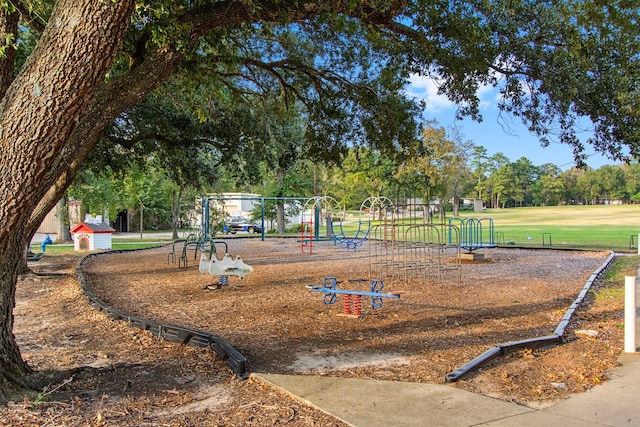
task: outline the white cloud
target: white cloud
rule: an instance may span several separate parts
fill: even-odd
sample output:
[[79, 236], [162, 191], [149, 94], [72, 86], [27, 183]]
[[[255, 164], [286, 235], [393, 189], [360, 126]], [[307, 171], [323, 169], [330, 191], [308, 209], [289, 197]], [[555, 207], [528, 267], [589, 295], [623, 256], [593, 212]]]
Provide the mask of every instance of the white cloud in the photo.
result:
[[[410, 83], [406, 90], [408, 96], [425, 102], [426, 107], [426, 111], [433, 113], [440, 113], [449, 110], [454, 110], [457, 106], [444, 95], [438, 93], [439, 85], [441, 84], [441, 80], [437, 78], [421, 76], [413, 73], [410, 77]], [[489, 85], [484, 85], [479, 88], [477, 94], [480, 100], [480, 109], [483, 110], [495, 107], [499, 98], [498, 90]]]
[[410, 77], [410, 85], [406, 88], [408, 96], [425, 102], [426, 110], [430, 112], [438, 112], [443, 110], [455, 108], [455, 105], [444, 95], [438, 94], [439, 82], [437, 79], [421, 76], [413, 73]]
[[477, 94], [480, 100], [480, 111], [495, 107], [500, 99], [500, 95], [498, 90], [492, 86], [488, 85], [483, 85], [478, 89]]

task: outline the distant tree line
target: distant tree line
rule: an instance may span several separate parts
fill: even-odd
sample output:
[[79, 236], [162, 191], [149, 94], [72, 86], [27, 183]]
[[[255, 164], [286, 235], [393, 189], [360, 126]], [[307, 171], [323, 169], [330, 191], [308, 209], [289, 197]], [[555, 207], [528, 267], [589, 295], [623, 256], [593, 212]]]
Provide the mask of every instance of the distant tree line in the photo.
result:
[[453, 204], [458, 206], [466, 199], [481, 199], [486, 207], [502, 208], [529, 206], [585, 205], [615, 203], [635, 203], [640, 201], [640, 164], [636, 163], [603, 166], [599, 168], [573, 168], [563, 171], [557, 165], [550, 163], [535, 165], [524, 156], [513, 162], [501, 153], [487, 157], [485, 148], [468, 142], [462, 145], [443, 144], [441, 140], [439, 147], [448, 146], [451, 151], [442, 151], [396, 166], [376, 153], [365, 149], [353, 149], [342, 166], [327, 170], [328, 184], [325, 189], [326, 193], [343, 200], [349, 208], [356, 208], [358, 202], [370, 195], [383, 195], [401, 203], [418, 198], [425, 203], [437, 201], [446, 204], [449, 209], [454, 209]]
[[[370, 196], [385, 196], [399, 204], [440, 202], [455, 215], [465, 199], [481, 199], [486, 207], [497, 208], [614, 203], [633, 203], [640, 200], [640, 163], [601, 166], [597, 169], [576, 167], [563, 171], [551, 162], [535, 166], [526, 156], [511, 162], [503, 153], [488, 156], [485, 148], [472, 143], [455, 130], [446, 130], [433, 121], [427, 122], [423, 128], [418, 155], [403, 157], [387, 155], [373, 148], [360, 146], [350, 148], [340, 163], [326, 164], [315, 162], [295, 150], [300, 133], [291, 130], [302, 123], [287, 118], [280, 138], [269, 142], [274, 150], [263, 150], [246, 157], [236, 156], [225, 162], [205, 151], [193, 154], [182, 162], [176, 162], [174, 153], [166, 154], [166, 147], [158, 146], [156, 154], [139, 156], [131, 152], [120, 152], [116, 162], [112, 152], [110, 167], [96, 159], [98, 167], [88, 168], [81, 173], [69, 192], [71, 197], [82, 201], [87, 212], [104, 214], [113, 220], [119, 211], [127, 209], [133, 221], [129, 226], [130, 231], [140, 230], [139, 218], [144, 218], [144, 229], [176, 229], [190, 224], [190, 216], [200, 194], [217, 194], [225, 192], [252, 192], [268, 197], [295, 197], [332, 196], [348, 209], [358, 209], [363, 201]], [[284, 206], [271, 202], [264, 214], [284, 230]]]

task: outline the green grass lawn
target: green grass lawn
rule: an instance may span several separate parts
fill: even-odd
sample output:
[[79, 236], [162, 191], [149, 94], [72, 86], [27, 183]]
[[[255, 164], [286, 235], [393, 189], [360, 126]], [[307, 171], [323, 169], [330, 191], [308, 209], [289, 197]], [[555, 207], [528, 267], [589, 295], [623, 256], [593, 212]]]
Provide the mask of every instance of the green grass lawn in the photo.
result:
[[[640, 228], [631, 228], [627, 226], [581, 226], [527, 225], [519, 226], [515, 225], [503, 226], [495, 225], [497, 244], [508, 244], [513, 243], [520, 246], [525, 245], [567, 247], [588, 247], [602, 249], [612, 249], [616, 250], [629, 249], [632, 243], [637, 247], [637, 233]], [[633, 243], [631, 240], [633, 234]]]
[[[473, 212], [461, 212], [460, 218], [470, 218], [483, 219], [484, 242], [490, 241], [488, 235], [491, 221], [493, 222], [496, 244], [514, 244], [518, 246], [543, 246], [581, 248], [621, 250], [629, 250], [632, 237], [635, 251], [640, 231], [640, 205], [600, 205], [592, 206], [529, 207], [525, 208], [488, 209], [481, 213]], [[358, 229], [358, 219], [343, 222], [343, 232], [349, 237], [355, 236]], [[360, 235], [367, 229], [367, 220], [362, 221]], [[452, 213], [447, 212], [447, 224]], [[326, 235], [323, 228], [320, 235]], [[460, 225], [454, 219], [453, 224]]]
[[640, 232], [640, 205], [599, 205], [597, 206], [572, 206], [489, 209], [481, 213], [465, 212], [460, 217], [492, 218], [497, 240], [500, 244], [510, 242], [520, 245], [542, 246], [544, 241], [547, 246], [550, 240], [553, 247], [572, 247], [602, 249], [629, 250], [631, 235], [634, 243], [637, 247], [637, 236]]
[[462, 212], [460, 217], [490, 217], [504, 225], [523, 225], [532, 224], [539, 225], [594, 226], [610, 225], [637, 226], [640, 230], [640, 205], [598, 205], [596, 206], [572, 206], [538, 207], [498, 209], [488, 209], [481, 213], [469, 212]]
[[[142, 249], [152, 247], [161, 246], [161, 243], [120, 242], [114, 242], [112, 245], [112, 250], [119, 250], [126, 249], [124, 250]], [[57, 254], [62, 255], [66, 253], [76, 253], [72, 244], [55, 244], [51, 245], [47, 245], [45, 254]], [[42, 252], [40, 244], [31, 244], [31, 250], [36, 253]]]

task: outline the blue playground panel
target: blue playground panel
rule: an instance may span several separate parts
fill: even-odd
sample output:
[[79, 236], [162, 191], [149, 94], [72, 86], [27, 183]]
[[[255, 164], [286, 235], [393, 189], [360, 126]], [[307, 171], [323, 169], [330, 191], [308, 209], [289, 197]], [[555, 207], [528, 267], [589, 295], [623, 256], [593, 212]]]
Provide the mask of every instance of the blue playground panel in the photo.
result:
[[[449, 218], [449, 224], [455, 226], [459, 229], [460, 247], [470, 252], [480, 248], [495, 247], [495, 236], [493, 218]], [[449, 229], [448, 244], [454, 244], [451, 231]]]

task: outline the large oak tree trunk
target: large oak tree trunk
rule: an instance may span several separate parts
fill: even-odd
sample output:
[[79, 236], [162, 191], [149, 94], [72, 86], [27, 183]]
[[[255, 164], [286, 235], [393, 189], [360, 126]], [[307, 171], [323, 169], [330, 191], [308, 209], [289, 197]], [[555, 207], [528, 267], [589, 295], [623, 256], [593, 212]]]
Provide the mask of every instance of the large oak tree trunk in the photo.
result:
[[0, 385], [3, 392], [2, 398], [6, 399], [10, 391], [23, 387], [22, 376], [31, 370], [23, 360], [13, 334], [13, 313], [18, 270], [23, 252], [34, 227], [29, 223], [30, 215], [57, 178], [50, 173], [51, 166], [59, 160], [71, 135], [91, 103], [115, 56], [130, 20], [134, 4], [134, 0], [120, 0], [114, 3], [97, 0], [62, 0], [57, 3], [36, 49], [6, 91], [0, 105], [0, 192], [0, 263]]
[[[14, 322], [13, 311], [15, 304], [15, 294], [18, 270], [21, 265], [20, 261], [23, 254], [24, 243], [20, 238], [18, 233], [14, 233], [9, 236], [8, 240], [1, 242], [4, 250], [0, 255], [0, 374], [0, 398], [4, 401], [11, 397], [10, 393], [24, 387], [22, 377], [31, 371], [29, 367], [22, 359], [12, 331]], [[5, 246], [12, 247], [16, 250], [6, 250]]]

